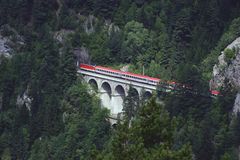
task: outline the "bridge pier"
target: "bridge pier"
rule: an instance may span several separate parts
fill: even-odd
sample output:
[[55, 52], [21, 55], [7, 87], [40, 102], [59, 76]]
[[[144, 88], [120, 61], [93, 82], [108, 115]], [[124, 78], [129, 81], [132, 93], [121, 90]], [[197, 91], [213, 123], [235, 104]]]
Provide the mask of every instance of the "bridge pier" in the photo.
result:
[[121, 112], [122, 112], [124, 99], [125, 97], [125, 95], [115, 94], [117, 95], [112, 95], [111, 100], [112, 109], [111, 112], [113, 114], [117, 114]]
[[100, 97], [101, 102], [101, 106], [106, 108], [110, 110], [112, 110], [111, 107], [112, 109], [111, 98], [111, 94], [110, 96], [108, 92], [98, 92], [98, 93]]

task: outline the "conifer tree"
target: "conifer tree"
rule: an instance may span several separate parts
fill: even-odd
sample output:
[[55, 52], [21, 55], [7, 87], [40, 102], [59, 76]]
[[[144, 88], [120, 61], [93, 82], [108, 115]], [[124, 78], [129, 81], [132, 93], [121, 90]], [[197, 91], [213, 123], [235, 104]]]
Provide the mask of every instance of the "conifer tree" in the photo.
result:
[[61, 53], [60, 62], [60, 72], [59, 76], [60, 86], [61, 87], [63, 91], [69, 88], [75, 81], [77, 77], [76, 71], [76, 67], [75, 62], [74, 55], [71, 51], [71, 48], [69, 47], [65, 47], [62, 54]]
[[135, 89], [131, 87], [130, 88], [128, 92], [128, 95], [126, 96], [124, 100], [123, 109], [125, 116], [127, 120], [128, 121], [129, 121], [137, 115], [140, 105], [140, 99], [139, 95]]

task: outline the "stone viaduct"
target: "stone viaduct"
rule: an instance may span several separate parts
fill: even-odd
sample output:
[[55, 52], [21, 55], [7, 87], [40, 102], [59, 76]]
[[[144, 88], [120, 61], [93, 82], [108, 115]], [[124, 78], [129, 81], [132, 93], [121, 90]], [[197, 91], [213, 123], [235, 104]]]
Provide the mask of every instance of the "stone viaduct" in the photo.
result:
[[120, 76], [116, 76], [116, 75], [109, 72], [107, 73], [100, 72], [95, 70], [94, 71], [90, 70], [85, 70], [80, 68], [79, 70], [78, 68], [78, 73], [82, 75], [85, 81], [92, 86], [91, 88], [95, 89], [97, 92], [101, 100], [102, 106], [105, 107], [109, 109], [112, 116], [115, 117], [120, 113], [122, 112], [123, 106], [124, 97], [127, 96], [130, 86], [133, 88], [136, 94], [139, 99], [147, 99], [152, 96], [153, 91], [156, 90], [157, 85], [155, 84], [143, 83], [139, 81], [133, 79], [127, 79]]

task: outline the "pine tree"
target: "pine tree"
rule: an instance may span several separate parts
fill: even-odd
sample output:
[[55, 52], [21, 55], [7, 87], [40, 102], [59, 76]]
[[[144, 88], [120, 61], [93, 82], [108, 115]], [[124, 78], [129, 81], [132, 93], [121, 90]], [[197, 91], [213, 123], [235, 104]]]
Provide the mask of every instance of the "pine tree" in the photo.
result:
[[71, 52], [70, 47], [65, 47], [63, 53], [61, 54], [60, 61], [60, 70], [59, 79], [60, 87], [61, 87], [63, 91], [69, 88], [75, 81], [77, 77], [76, 72], [76, 68], [75, 63], [74, 54]]
[[117, 7], [118, 7], [119, 3], [119, 1], [111, 0], [107, 0], [103, 1], [99, 0], [95, 0], [94, 3], [94, 11], [98, 14], [99, 14], [104, 17], [110, 19], [112, 19], [113, 14]]
[[123, 109], [125, 116], [125, 117], [127, 121], [131, 121], [133, 117], [134, 118], [137, 114], [140, 106], [140, 99], [139, 95], [136, 90], [137, 89], [135, 89], [131, 87], [130, 88], [128, 92], [128, 95], [126, 96], [124, 100]]
[[148, 159], [161, 159], [192, 160], [192, 155], [191, 146], [187, 145], [183, 145], [176, 150], [172, 149], [173, 147], [173, 134], [175, 127], [175, 122], [170, 117], [167, 111], [162, 106], [157, 104], [155, 98], [154, 98], [141, 108], [137, 117], [133, 121], [132, 125], [130, 127], [127, 120], [125, 120], [117, 124], [117, 127], [113, 134], [113, 137], [111, 142], [107, 149], [104, 153], [105, 155], [103, 159], [112, 159], [116, 160], [135, 159], [143, 160]]
[[121, 31], [114, 31], [114, 29], [113, 29], [107, 42], [107, 46], [110, 50], [110, 56], [113, 62], [119, 62], [119, 57], [121, 57], [121, 49], [123, 40], [123, 36]]
[[38, 28], [40, 27], [52, 18], [53, 21], [53, 12], [55, 9], [55, 1], [49, 0], [34, 0], [32, 10], [33, 19], [33, 23], [36, 28]]
[[145, 147], [152, 147], [155, 145], [163, 144], [167, 145], [167, 146], [172, 144], [174, 142], [172, 141], [173, 137], [174, 123], [170, 118], [169, 114], [164, 108], [164, 107], [156, 103], [156, 99], [152, 98], [149, 102], [140, 109], [138, 116], [138, 124], [139, 130], [135, 131], [142, 137], [143, 137]]

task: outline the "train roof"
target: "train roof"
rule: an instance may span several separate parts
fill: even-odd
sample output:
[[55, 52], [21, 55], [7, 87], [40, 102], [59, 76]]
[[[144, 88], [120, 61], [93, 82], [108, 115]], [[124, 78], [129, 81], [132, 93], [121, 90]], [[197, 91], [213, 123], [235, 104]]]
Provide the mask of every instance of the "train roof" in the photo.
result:
[[122, 71], [109, 68], [100, 66], [97, 66], [94, 68], [99, 69], [100, 69], [112, 72], [117, 73], [123, 74], [136, 77], [141, 78], [142, 78], [155, 81], [161, 81], [159, 80], [161, 79], [157, 78], [146, 76], [139, 74], [135, 74], [130, 72], [126, 72]]

